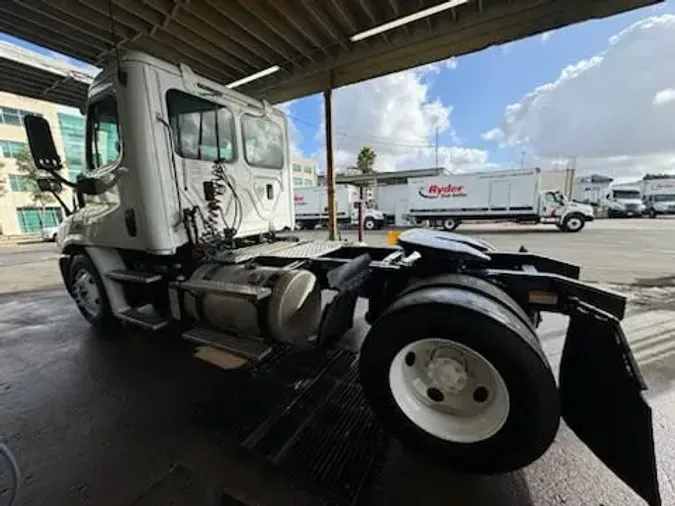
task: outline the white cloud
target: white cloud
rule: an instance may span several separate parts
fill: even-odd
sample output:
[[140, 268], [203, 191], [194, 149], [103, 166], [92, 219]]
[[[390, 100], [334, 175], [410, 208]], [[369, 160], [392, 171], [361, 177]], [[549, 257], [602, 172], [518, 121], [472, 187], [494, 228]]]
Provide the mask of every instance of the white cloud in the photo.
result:
[[92, 76], [96, 76], [102, 69], [87, 63], [68, 56], [55, 51], [50, 50], [47, 54], [48, 56], [53, 58], [64, 62], [68, 64], [79, 68], [79, 69]]
[[[599, 54], [566, 67], [555, 81], [542, 85], [505, 109], [503, 120], [497, 128], [484, 133], [483, 138], [512, 146], [521, 144], [530, 151], [545, 159], [560, 156], [576, 157], [580, 171], [593, 167], [630, 172], [651, 171], [653, 167], [666, 167], [674, 161], [675, 139], [672, 126], [675, 115], [675, 102], [670, 98], [675, 72], [675, 60], [672, 56], [672, 49], [675, 45], [675, 15], [662, 15], [641, 20], [611, 38], [606, 49]], [[619, 164], [616, 157], [624, 157]], [[653, 107], [658, 102], [661, 107]]]
[[[335, 167], [341, 169], [354, 165], [359, 151], [364, 146], [371, 146], [377, 153], [375, 169], [381, 171], [389, 171], [405, 169], [431, 167], [436, 163], [436, 151], [434, 145], [436, 130], [445, 137], [457, 139], [450, 122], [452, 107], [429, 96], [429, 80], [440, 70], [441, 64], [431, 64], [415, 69], [393, 74], [335, 90], [333, 99]], [[487, 160], [487, 152], [474, 148], [440, 145], [438, 151], [438, 164], [456, 170], [467, 170], [484, 166]], [[323, 143], [323, 124], [317, 132], [317, 138]]]
[[542, 33], [540, 37], [542, 43], [546, 43], [551, 37], [553, 33], [552, 31], [549, 31]]
[[445, 61], [445, 67], [451, 69], [456, 69], [458, 65], [458, 58], [456, 57], [451, 57]]
[[663, 105], [671, 102], [675, 101], [675, 88], [667, 88], [656, 93], [653, 99], [653, 104], [657, 106]]

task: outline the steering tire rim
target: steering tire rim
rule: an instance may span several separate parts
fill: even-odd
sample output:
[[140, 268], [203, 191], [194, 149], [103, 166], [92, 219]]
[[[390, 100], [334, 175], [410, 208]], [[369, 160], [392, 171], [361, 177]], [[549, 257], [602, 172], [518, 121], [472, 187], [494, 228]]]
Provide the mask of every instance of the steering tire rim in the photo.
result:
[[584, 224], [582, 218], [577, 216], [571, 216], [566, 220], [565, 227], [568, 231], [575, 232], [581, 230]]
[[510, 411], [510, 397], [504, 380], [498, 371], [484, 356], [463, 344], [446, 339], [428, 338], [412, 342], [399, 351], [392, 362], [389, 373], [389, 382], [393, 397], [397, 405], [410, 421], [426, 432], [442, 440], [457, 443], [477, 443], [493, 437], [506, 424]]
[[364, 221], [364, 228], [367, 230], [374, 230], [376, 226], [375, 220], [374, 220], [371, 218], [366, 218]]
[[92, 273], [84, 268], [79, 268], [73, 276], [72, 283], [73, 297], [76, 303], [81, 310], [93, 319], [99, 318], [102, 310], [102, 301], [96, 281]]

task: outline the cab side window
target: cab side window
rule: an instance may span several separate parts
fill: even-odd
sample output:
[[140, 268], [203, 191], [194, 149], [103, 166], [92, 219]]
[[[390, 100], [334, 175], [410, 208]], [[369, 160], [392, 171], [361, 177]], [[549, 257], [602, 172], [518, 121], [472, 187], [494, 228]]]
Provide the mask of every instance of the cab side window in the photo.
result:
[[169, 90], [166, 95], [167, 105], [175, 149], [178, 155], [184, 158], [211, 161], [219, 160], [229, 162], [235, 160], [235, 134], [233, 114], [227, 107], [177, 90]]
[[241, 121], [244, 146], [244, 154], [246, 161], [250, 166], [274, 169], [282, 169], [284, 165], [284, 151], [285, 146], [283, 130], [277, 124], [270, 120], [249, 115], [243, 115]]
[[116, 99], [113, 95], [109, 95], [90, 105], [87, 116], [87, 162], [88, 170], [94, 170], [115, 162], [122, 156], [122, 142], [120, 134], [119, 119]]

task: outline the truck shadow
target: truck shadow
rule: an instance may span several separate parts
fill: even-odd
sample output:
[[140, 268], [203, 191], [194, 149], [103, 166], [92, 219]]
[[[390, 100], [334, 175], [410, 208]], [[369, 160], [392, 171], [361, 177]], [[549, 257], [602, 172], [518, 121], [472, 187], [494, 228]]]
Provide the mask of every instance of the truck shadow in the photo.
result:
[[533, 506], [533, 501], [524, 474], [520, 471], [502, 475], [490, 476], [463, 475], [450, 473], [441, 466], [432, 463], [402, 447], [397, 441], [392, 440], [384, 463], [374, 479], [369, 490], [362, 499], [361, 504], [395, 506], [400, 505], [421, 504], [428, 506], [444, 506], [451, 504], [466, 506], [487, 506], [491, 505], [510, 506]]

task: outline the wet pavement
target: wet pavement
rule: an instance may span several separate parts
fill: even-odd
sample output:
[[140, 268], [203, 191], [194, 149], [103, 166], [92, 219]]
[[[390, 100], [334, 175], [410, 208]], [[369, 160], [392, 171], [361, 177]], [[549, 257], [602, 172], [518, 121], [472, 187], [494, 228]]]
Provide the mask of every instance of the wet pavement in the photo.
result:
[[[177, 462], [184, 462], [213, 487], [223, 487], [243, 499], [264, 505], [297, 504], [322, 504], [304, 488], [284, 479], [271, 468], [202, 425], [196, 411], [203, 399], [212, 399], [227, 379], [226, 372], [192, 358], [190, 347], [168, 334], [147, 335], [127, 328], [114, 338], [103, 339], [93, 334], [63, 290], [0, 296], [0, 437], [14, 451], [24, 474], [23, 505], [127, 505]], [[369, 504], [499, 506], [632, 506], [641, 504], [636, 496], [593, 457], [566, 427], [562, 427], [554, 445], [538, 462], [519, 472], [493, 477], [455, 476], [420, 459], [392, 442], [386, 462], [363, 500]], [[666, 505], [675, 505], [675, 388], [675, 357], [663, 337], [675, 334], [675, 316], [664, 303], [652, 312], [650, 305], [634, 305], [624, 325], [637, 344], [641, 343], [648, 399], [653, 408], [662, 495]], [[541, 326], [542, 343], [554, 362], [560, 347], [564, 317], [549, 317]]]

